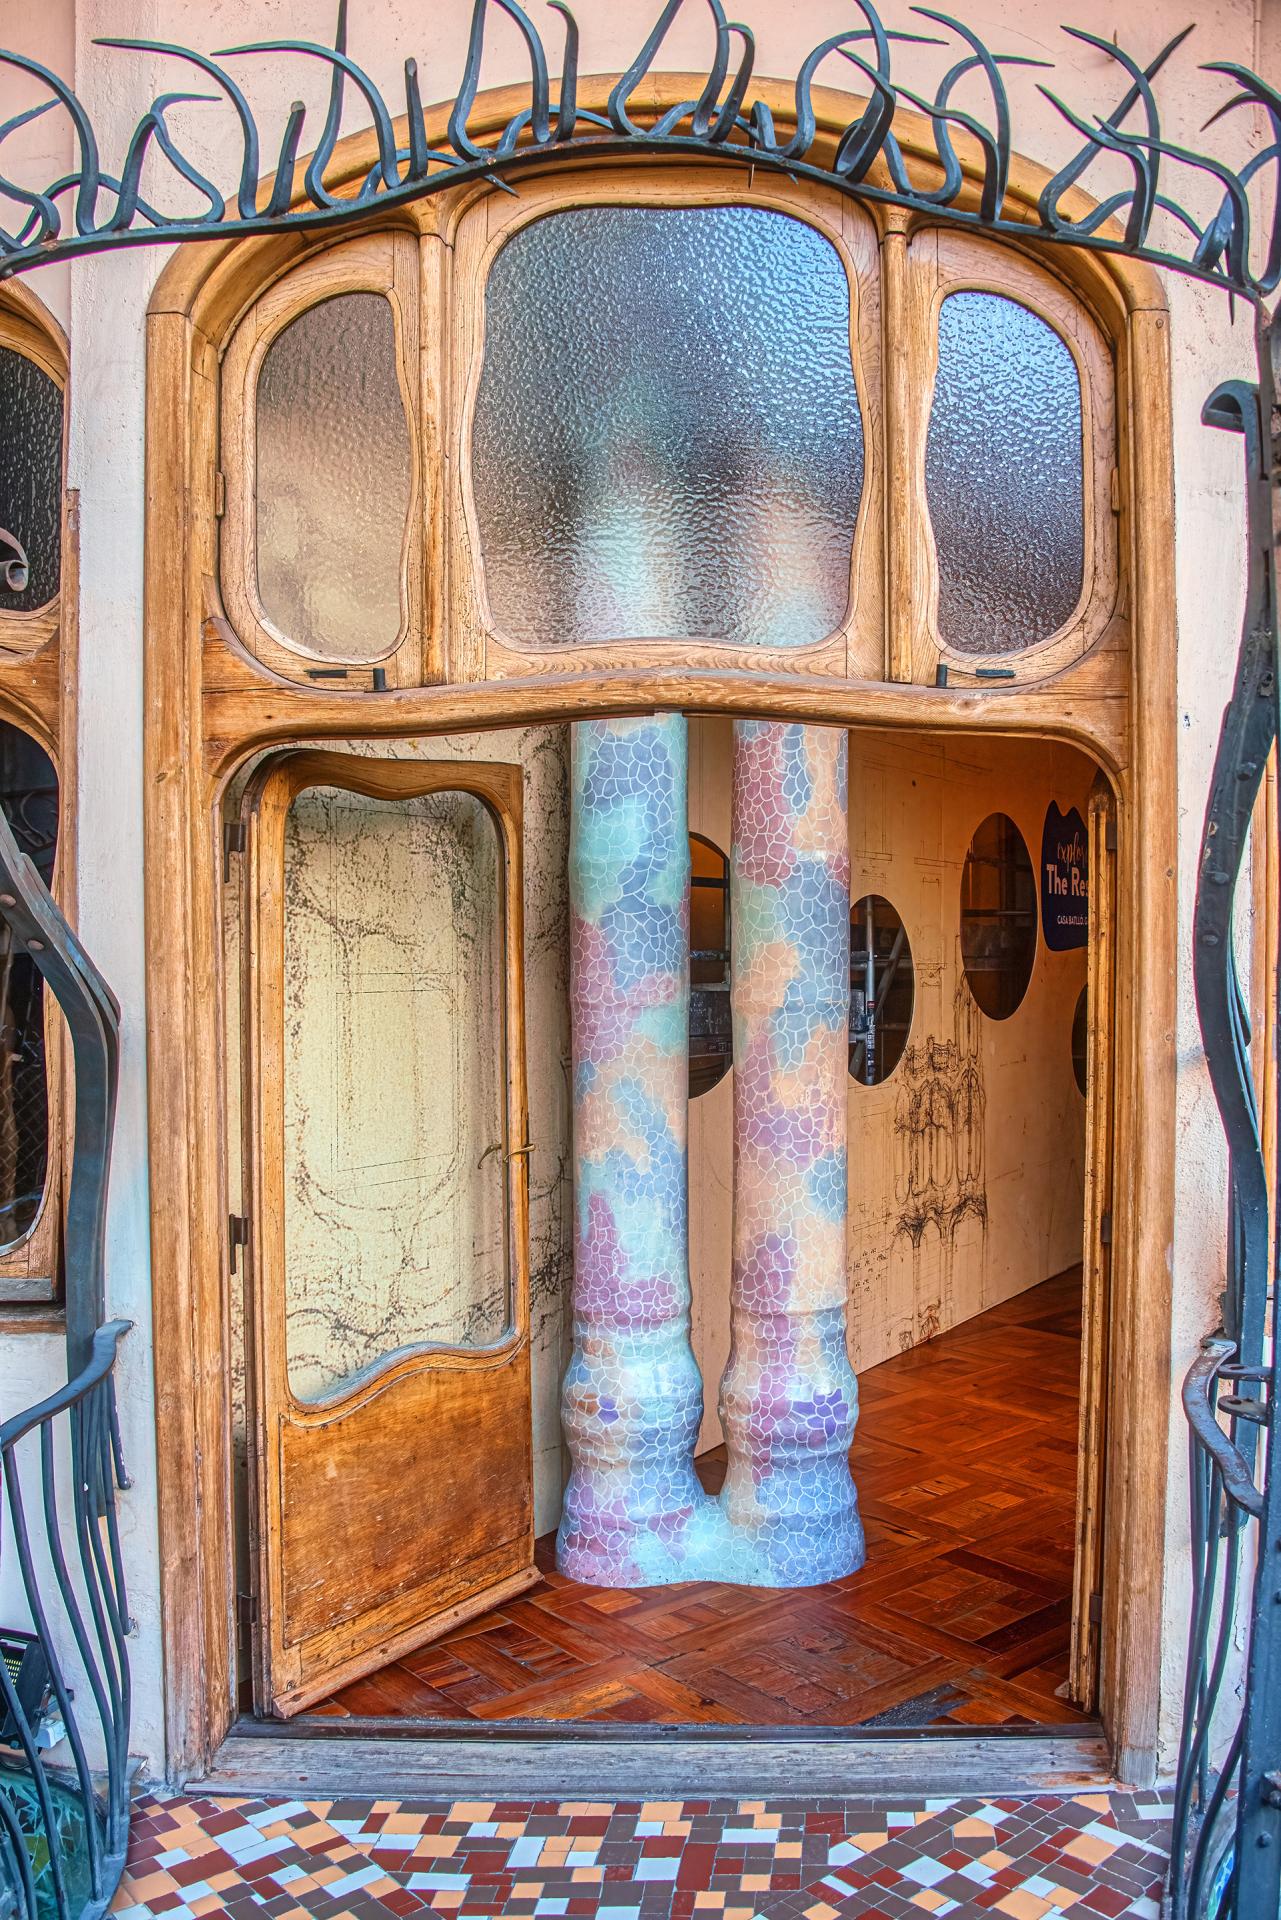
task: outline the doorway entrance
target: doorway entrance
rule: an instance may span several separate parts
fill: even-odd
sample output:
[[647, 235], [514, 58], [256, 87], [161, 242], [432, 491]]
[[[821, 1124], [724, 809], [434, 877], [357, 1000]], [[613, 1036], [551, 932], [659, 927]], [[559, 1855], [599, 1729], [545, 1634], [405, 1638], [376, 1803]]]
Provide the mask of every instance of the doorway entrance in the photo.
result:
[[[1079, 1329], [1100, 1324], [1107, 1278], [1086, 1226], [1087, 1115], [1072, 1044], [1093, 950], [1042, 898], [1044, 860], [1088, 868], [1087, 847], [1046, 827], [1089, 818], [1095, 766], [1067, 746], [850, 733], [847, 1328], [862, 1406], [850, 1458], [868, 1546], [861, 1569], [818, 1585], [594, 1586], [557, 1571], [555, 1542], [568, 1470], [559, 1403], [572, 1343], [574, 1208], [568, 908], [569, 728], [543, 726], [414, 742], [394, 757], [273, 755], [246, 788], [246, 903], [230, 1030], [245, 1032], [244, 1193], [270, 1222], [244, 1301], [247, 1367], [237, 1418], [242, 1575], [258, 1606], [242, 1647], [242, 1704], [356, 1726], [369, 1720], [809, 1726], [1071, 1726], [1092, 1714], [1102, 1376]], [[690, 1345], [704, 1385], [695, 1453], [702, 1489], [715, 1495], [725, 1464], [717, 1388], [729, 1360], [733, 1166], [733, 1027], [714, 1006], [735, 936], [723, 883], [730, 849], [731, 722], [690, 722], [688, 827], [707, 898], [692, 917], [688, 1158]], [[1086, 1048], [1097, 1083], [1103, 1029]]]

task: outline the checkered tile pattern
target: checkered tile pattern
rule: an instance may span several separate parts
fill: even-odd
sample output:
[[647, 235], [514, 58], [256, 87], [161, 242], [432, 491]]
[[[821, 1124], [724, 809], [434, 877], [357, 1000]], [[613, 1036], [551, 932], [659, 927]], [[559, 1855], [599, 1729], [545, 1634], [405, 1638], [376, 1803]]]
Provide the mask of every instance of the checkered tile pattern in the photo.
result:
[[1079, 1920], [1157, 1920], [1169, 1829], [1169, 1804], [1160, 1794], [1097, 1793], [1029, 1799], [788, 1802], [427, 1802], [148, 1798], [137, 1802], [129, 1862], [113, 1911], [132, 1920], [402, 1920], [420, 1912], [448, 1917], [565, 1916], [565, 1920], [919, 1920], [926, 1916], [1007, 1916], [1009, 1920], [1040, 1920], [1071, 1913]]

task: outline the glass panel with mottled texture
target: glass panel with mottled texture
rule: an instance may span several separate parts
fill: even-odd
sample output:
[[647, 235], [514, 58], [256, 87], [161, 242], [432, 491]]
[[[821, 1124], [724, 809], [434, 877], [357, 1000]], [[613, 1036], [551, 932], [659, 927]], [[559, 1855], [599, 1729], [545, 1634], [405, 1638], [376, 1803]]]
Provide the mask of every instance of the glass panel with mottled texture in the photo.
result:
[[1082, 396], [1076, 362], [1062, 337], [1029, 308], [992, 292], [960, 291], [944, 299], [939, 314], [939, 357], [927, 446], [926, 487], [938, 558], [940, 640], [954, 651], [985, 655], [1015, 652], [1048, 638], [1069, 620], [1081, 595], [1084, 563]]
[[[30, 1232], [41, 1212], [48, 1177], [49, 1119], [46, 1001], [43, 978], [32, 957], [13, 936], [7, 925], [0, 924], [0, 1247], [18, 1243]], [[48, 754], [31, 736], [8, 722], [0, 721], [0, 805], [19, 847], [32, 862], [46, 886], [52, 886], [57, 844], [59, 797], [57, 775]]]
[[394, 322], [390, 303], [378, 293], [357, 292], [338, 295], [306, 310], [277, 336], [264, 357], [257, 384], [256, 532], [258, 592], [264, 612], [288, 643], [317, 658], [355, 663], [383, 657], [395, 644], [402, 624], [402, 553], [411, 495], [412, 460], [408, 425], [398, 375]]
[[426, 1344], [479, 1349], [501, 1340], [511, 1323], [507, 1252], [501, 856], [496, 826], [479, 799], [457, 791], [388, 803], [339, 789], [309, 788], [293, 802], [286, 829], [284, 969], [284, 1138], [286, 1347], [290, 1388], [300, 1400], [324, 1399], [388, 1356]]
[[489, 606], [497, 631], [521, 645], [543, 648], [629, 639], [679, 638], [792, 648], [819, 642], [841, 623], [848, 601], [852, 540], [863, 480], [863, 435], [850, 351], [850, 290], [842, 260], [828, 239], [799, 220], [755, 207], [596, 207], [557, 212], [518, 231], [496, 258], [487, 285], [485, 358], [472, 427], [473, 487]]
[[0, 526], [23, 546], [30, 569], [25, 587], [11, 593], [4, 584], [3, 563], [8, 556], [0, 549], [0, 613], [33, 611], [47, 604], [59, 591], [60, 572], [63, 411], [63, 394], [58, 384], [31, 359], [12, 348], [0, 347], [0, 421], [3, 425], [4, 453], [0, 463]]

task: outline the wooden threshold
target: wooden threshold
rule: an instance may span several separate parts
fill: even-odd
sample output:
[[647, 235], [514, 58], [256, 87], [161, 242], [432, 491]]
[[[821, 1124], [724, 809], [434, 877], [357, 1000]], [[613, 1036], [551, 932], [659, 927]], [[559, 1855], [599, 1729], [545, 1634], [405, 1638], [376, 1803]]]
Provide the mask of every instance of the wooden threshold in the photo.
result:
[[559, 1796], [621, 1799], [663, 1797], [822, 1796], [885, 1798], [886, 1794], [974, 1795], [1056, 1792], [1109, 1783], [1113, 1775], [1110, 1749], [1100, 1726], [1033, 1730], [932, 1728], [919, 1731], [638, 1726], [622, 1734], [614, 1727], [577, 1723], [464, 1727], [456, 1723], [352, 1720], [319, 1731], [299, 1723], [275, 1725], [253, 1720], [236, 1722], [203, 1778], [186, 1783], [190, 1794], [284, 1794], [291, 1797], [511, 1798]]

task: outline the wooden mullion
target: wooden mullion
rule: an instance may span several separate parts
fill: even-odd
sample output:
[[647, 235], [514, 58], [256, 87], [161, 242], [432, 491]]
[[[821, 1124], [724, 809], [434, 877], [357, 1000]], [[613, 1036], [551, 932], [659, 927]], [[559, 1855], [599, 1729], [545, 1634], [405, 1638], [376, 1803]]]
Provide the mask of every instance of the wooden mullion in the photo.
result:
[[885, 673], [891, 681], [910, 682], [913, 678], [912, 583], [916, 509], [911, 484], [911, 389], [916, 358], [908, 316], [908, 215], [901, 209], [888, 209], [880, 250], [881, 268], [884, 500], [895, 505], [883, 513], [885, 554]]

